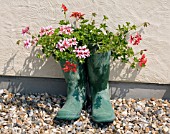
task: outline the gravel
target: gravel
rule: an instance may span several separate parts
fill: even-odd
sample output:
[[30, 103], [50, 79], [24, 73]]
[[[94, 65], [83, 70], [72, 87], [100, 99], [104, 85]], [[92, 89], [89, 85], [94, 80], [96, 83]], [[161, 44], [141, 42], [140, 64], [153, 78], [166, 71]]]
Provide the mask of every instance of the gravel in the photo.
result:
[[111, 100], [112, 105], [115, 111], [116, 119], [111, 123], [96, 123], [91, 120], [91, 107], [89, 106], [86, 111], [82, 109], [81, 116], [78, 120], [72, 121], [61, 121], [53, 122], [53, 118], [54, 118], [57, 112], [64, 104], [67, 97], [61, 96], [50, 95], [46, 93], [29, 94], [25, 95], [19, 93], [13, 94], [4, 89], [0, 89], [0, 133], [5, 134], [67, 134], [127, 134], [170, 134], [170, 100], [154, 99], [156, 98], [146, 99], [123, 99]]

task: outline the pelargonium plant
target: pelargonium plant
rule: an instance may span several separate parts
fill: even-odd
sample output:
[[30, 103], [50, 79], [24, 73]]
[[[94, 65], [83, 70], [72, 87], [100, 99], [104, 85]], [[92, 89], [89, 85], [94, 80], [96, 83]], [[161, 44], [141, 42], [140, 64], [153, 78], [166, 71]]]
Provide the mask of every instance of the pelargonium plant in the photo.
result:
[[[66, 18], [68, 9], [63, 3], [61, 7], [64, 14], [64, 20], [60, 20], [59, 24], [60, 26], [56, 28], [51, 27], [53, 26], [41, 27], [37, 35], [32, 34], [29, 27], [22, 29], [22, 34], [28, 38], [25, 40], [17, 40], [17, 44], [23, 43], [26, 49], [32, 46], [40, 46], [43, 54], [47, 57], [53, 56], [56, 61], [65, 60], [66, 62], [63, 69], [65, 73], [71, 71], [76, 73], [76, 63], [84, 63], [86, 58], [88, 58], [91, 54], [98, 53], [102, 53], [110, 51], [112, 52], [112, 60], [120, 60], [126, 63], [130, 63], [131, 67], [133, 68], [137, 66], [144, 67], [147, 61], [147, 59], [144, 53], [147, 49], [142, 50], [136, 54], [133, 49], [133, 46], [138, 46], [142, 39], [141, 35], [138, 32], [132, 35], [128, 36], [129, 32], [138, 28], [139, 27], [135, 25], [131, 25], [127, 21], [126, 24], [121, 26], [119, 25], [117, 29], [117, 33], [114, 33], [108, 30], [106, 22], [109, 19], [104, 15], [102, 22], [97, 28], [95, 20], [96, 13], [92, 13], [92, 17], [89, 19], [84, 18], [85, 14], [78, 12], [72, 12], [71, 17], [75, 18], [75, 22], [73, 24]], [[146, 22], [140, 25], [146, 27], [149, 23]], [[38, 53], [37, 57], [42, 57], [42, 55]], [[129, 37], [129, 39], [126, 38]]]

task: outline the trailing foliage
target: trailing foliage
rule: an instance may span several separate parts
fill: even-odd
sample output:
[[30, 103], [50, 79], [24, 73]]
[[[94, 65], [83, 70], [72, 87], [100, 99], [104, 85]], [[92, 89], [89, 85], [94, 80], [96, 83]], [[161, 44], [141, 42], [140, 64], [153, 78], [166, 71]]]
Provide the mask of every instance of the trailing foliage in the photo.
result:
[[[118, 32], [114, 33], [108, 30], [107, 21], [108, 17], [104, 15], [101, 23], [97, 26], [95, 21], [96, 13], [92, 13], [91, 19], [85, 19], [83, 14], [80, 12], [74, 12], [69, 16], [75, 18], [74, 24], [69, 23], [71, 22], [66, 17], [67, 11], [67, 7], [62, 3], [62, 10], [64, 14], [65, 20], [60, 20], [59, 24], [60, 26], [56, 28], [52, 28], [52, 26], [45, 27], [41, 27], [40, 32], [36, 35], [31, 34], [28, 27], [22, 30], [23, 35], [27, 34], [28, 38], [23, 42], [25, 47], [28, 48], [33, 45], [40, 46], [43, 54], [48, 58], [52, 55], [56, 61], [64, 60], [69, 61], [73, 63], [77, 62], [84, 63], [86, 58], [95, 53], [103, 53], [111, 51], [111, 55], [113, 60], [119, 60], [125, 63], [130, 63], [133, 69], [137, 65], [144, 67], [147, 61], [146, 56], [142, 53], [147, 50], [145, 49], [135, 53], [133, 47], [140, 44], [140, 42], [142, 39], [141, 35], [137, 31], [134, 35], [129, 35], [131, 31], [135, 31], [142, 26], [146, 27], [150, 24], [146, 22], [139, 26], [131, 25], [130, 22], [127, 22], [123, 25], [118, 25], [117, 31]], [[16, 44], [20, 44], [23, 41], [19, 40]], [[37, 57], [44, 57], [40, 54], [38, 54]]]

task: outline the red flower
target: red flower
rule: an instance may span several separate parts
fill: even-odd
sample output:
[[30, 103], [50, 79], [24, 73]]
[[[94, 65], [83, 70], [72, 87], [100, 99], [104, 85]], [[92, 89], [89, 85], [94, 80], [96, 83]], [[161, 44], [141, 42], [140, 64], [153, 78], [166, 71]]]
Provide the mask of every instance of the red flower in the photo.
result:
[[69, 72], [71, 70], [67, 67], [69, 66], [66, 66], [63, 68], [64, 72]]
[[147, 58], [146, 58], [144, 53], [140, 59], [139, 57], [139, 65], [140, 67], [144, 67], [147, 61]]
[[134, 38], [131, 34], [129, 42], [132, 43], [134, 39]]
[[139, 41], [142, 40], [141, 35], [137, 33], [135, 37], [136, 40], [135, 41], [133, 45], [137, 45], [141, 42]]
[[83, 14], [80, 12], [72, 12], [71, 16], [69, 17], [75, 17], [77, 19], [82, 19], [85, 14]]
[[62, 4], [62, 8], [65, 13], [68, 9], [64, 4]]
[[73, 63], [71, 63], [68, 61], [66, 61], [66, 62], [63, 69], [65, 73], [66, 72], [71, 72], [69, 71], [76, 72], [77, 71], [76, 67], [77, 65]]
[[133, 44], [133, 45], [137, 45], [141, 42], [139, 41], [142, 40], [141, 35], [137, 33], [135, 37], [134, 38], [131, 34], [129, 42]]

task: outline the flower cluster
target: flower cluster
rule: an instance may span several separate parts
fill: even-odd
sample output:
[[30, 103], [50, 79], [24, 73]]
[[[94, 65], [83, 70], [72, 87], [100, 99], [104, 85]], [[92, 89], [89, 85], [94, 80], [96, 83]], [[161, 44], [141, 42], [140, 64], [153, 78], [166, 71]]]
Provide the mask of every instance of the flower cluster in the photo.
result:
[[47, 35], [51, 36], [54, 32], [54, 28], [53, 30], [52, 26], [48, 26], [46, 27], [42, 27], [39, 33], [41, 35], [39, 36]]
[[32, 44], [32, 39], [26, 39], [24, 42], [24, 47], [28, 49]]
[[[76, 38], [72, 38], [70, 39], [64, 38], [64, 39], [59, 41], [57, 45], [56, 43], [56, 48], [58, 48], [61, 52], [66, 51], [69, 47], [73, 47], [73, 48], [73, 52], [76, 53], [76, 57], [80, 58], [78, 59], [84, 58], [85, 60], [85, 58], [90, 56], [90, 52], [88, 48], [86, 47], [88, 46], [81, 46], [77, 47], [77, 43], [78, 43], [76, 40]], [[76, 46], [74, 47], [72, 46]]]
[[130, 43], [132, 43], [134, 45], [138, 45], [142, 39], [140, 34], [139, 33], [135, 33], [137, 34], [133, 37], [131, 34], [130, 39]]
[[75, 52], [76, 52], [76, 57], [81, 58], [79, 59], [83, 58], [85, 59], [85, 58], [90, 56], [90, 52], [88, 48], [87, 50], [87, 46], [79, 46], [78, 48], [74, 48], [76, 49], [72, 51]]
[[85, 14], [83, 14], [80, 12], [72, 12], [71, 16], [69, 17], [73, 17], [77, 19], [77, 20], [82, 19]]
[[69, 47], [76, 46], [78, 42], [77, 43], [76, 38], [72, 38], [70, 39], [64, 38], [64, 39], [59, 41], [57, 45], [56, 43], [56, 48], [57, 48], [62, 52], [69, 48]]
[[70, 35], [73, 31], [73, 27], [72, 29], [71, 24], [67, 24], [69, 25], [64, 25], [60, 26], [60, 29], [59, 34], [67, 34]]
[[77, 65], [68, 61], [66, 61], [66, 62], [63, 69], [64, 72], [71, 72], [69, 71], [76, 72], [77, 70], [76, 65], [77, 67]]
[[25, 27], [27, 28], [22, 29], [22, 35], [29, 34], [29, 27]]
[[36, 38], [31, 39], [33, 38], [29, 39], [26, 39], [24, 42], [24, 47], [28, 49], [28, 48], [37, 43], [38, 39]]
[[141, 67], [145, 66], [145, 65], [147, 61], [147, 58], [146, 58], [144, 53], [141, 57], [140, 59], [139, 57], [139, 66]]
[[[139, 45], [141, 40], [142, 40], [142, 38], [140, 34], [138, 33], [137, 32], [135, 36], [132, 36], [131, 34], [129, 41], [131, 44], [135, 45]], [[136, 60], [138, 63], [140, 67], [144, 67], [146, 65], [147, 59], [145, 55], [146, 54], [143, 54], [144, 51], [148, 51], [145, 49], [140, 51], [140, 55], [142, 55], [141, 58], [140, 58], [137, 60]]]

